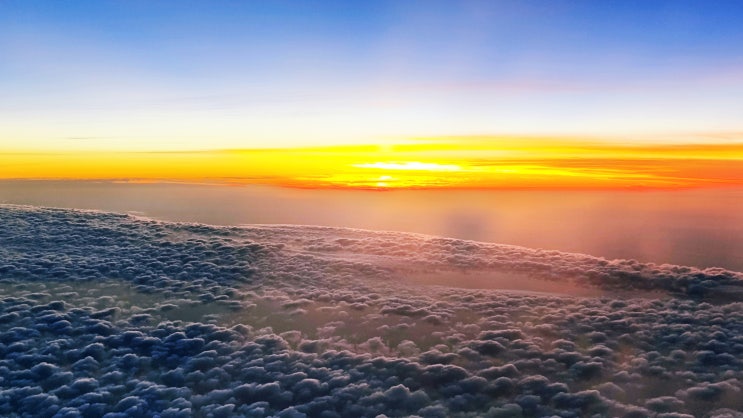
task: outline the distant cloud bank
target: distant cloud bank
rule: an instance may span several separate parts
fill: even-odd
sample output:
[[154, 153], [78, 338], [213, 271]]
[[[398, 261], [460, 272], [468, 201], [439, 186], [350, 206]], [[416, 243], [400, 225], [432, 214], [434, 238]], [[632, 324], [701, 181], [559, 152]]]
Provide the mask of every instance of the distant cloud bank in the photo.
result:
[[743, 273], [726, 270], [663, 265], [403, 233], [287, 225], [226, 227], [164, 222], [110, 213], [0, 205], [0, 414], [6, 416], [207, 417], [401, 417], [535, 417], [542, 416], [693, 417], [736, 417], [743, 408], [743, 290]]

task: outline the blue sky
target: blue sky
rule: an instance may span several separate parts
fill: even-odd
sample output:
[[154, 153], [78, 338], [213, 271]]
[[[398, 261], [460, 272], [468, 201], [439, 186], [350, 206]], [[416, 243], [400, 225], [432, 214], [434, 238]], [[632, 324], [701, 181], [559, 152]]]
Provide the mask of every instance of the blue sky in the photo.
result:
[[20, 143], [32, 148], [178, 148], [287, 146], [332, 143], [363, 143], [421, 136], [488, 134], [584, 135], [646, 138], [669, 134], [741, 131], [743, 86], [743, 2], [630, 1], [386, 2], [294, 2], [4, 1], [0, 3], [0, 88], [5, 99], [0, 104], [0, 143], [6, 149]]

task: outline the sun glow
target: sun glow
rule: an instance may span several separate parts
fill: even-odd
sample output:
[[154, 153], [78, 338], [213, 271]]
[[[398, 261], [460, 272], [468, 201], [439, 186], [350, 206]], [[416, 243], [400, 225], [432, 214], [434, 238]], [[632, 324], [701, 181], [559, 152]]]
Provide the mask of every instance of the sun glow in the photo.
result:
[[0, 153], [0, 178], [207, 182], [233, 184], [270, 184], [290, 187], [388, 190], [397, 189], [487, 188], [500, 189], [529, 188], [558, 189], [679, 188], [733, 186], [743, 185], [743, 142], [704, 144], [614, 144], [535, 138], [476, 137], [428, 139], [383, 146], [369, 145], [302, 148], [228, 150], [176, 152], [94, 152]]
[[359, 168], [365, 168], [389, 170], [427, 171], [443, 171], [447, 172], [456, 171], [462, 171], [461, 167], [457, 165], [451, 164], [425, 163], [416, 161], [412, 161], [408, 162], [379, 162], [371, 163], [355, 164], [352, 166]]

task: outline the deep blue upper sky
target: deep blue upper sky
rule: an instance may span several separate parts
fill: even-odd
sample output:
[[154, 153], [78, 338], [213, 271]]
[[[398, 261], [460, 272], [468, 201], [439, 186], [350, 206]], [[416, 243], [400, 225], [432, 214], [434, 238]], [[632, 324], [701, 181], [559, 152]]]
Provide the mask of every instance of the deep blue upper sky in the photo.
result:
[[743, 69], [743, 1], [493, 1], [471, 2], [406, 1], [335, 2], [139, 1], [1, 1], [0, 12], [0, 145], [19, 140], [37, 147], [132, 147], [202, 148], [206, 140], [217, 146], [261, 146], [268, 142], [286, 144], [362, 142], [409, 136], [516, 133], [611, 135], [741, 131]]

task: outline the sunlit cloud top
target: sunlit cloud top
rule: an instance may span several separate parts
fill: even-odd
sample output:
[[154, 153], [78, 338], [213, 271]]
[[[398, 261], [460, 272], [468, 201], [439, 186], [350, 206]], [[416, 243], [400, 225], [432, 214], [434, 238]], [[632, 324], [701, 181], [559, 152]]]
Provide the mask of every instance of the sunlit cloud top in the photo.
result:
[[615, 136], [627, 141], [651, 140], [659, 135], [740, 132], [743, 90], [743, 2], [645, 1], [636, 2], [510, 1], [241, 2], [223, 1], [197, 2], [101, 2], [5, 1], [0, 4], [0, 149], [7, 151], [87, 150], [110, 151], [158, 151], [396, 143], [411, 137], [506, 134]]

